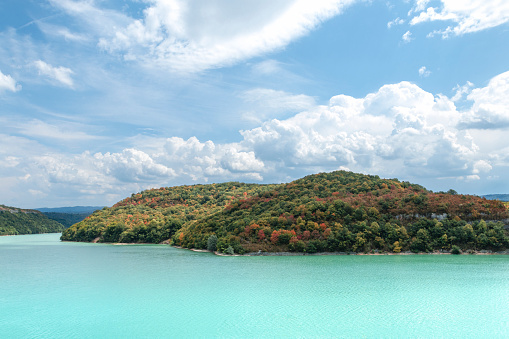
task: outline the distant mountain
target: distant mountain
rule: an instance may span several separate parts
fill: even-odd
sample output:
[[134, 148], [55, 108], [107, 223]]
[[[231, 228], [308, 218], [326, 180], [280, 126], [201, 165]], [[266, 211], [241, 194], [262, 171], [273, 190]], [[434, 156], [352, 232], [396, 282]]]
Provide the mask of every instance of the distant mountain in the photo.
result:
[[75, 206], [73, 207], [45, 208], [37, 208], [36, 210], [40, 211], [50, 219], [54, 220], [62, 224], [66, 228], [70, 227], [70, 226], [83, 220], [94, 212], [103, 208], [103, 206]]
[[64, 231], [64, 226], [56, 221], [49, 218], [39, 211], [6, 206], [4, 205], [0, 205], [0, 235], [36, 234], [41, 233], [56, 233]]
[[509, 202], [509, 194], [487, 194], [489, 195], [484, 195], [485, 198], [491, 200], [497, 200]]
[[105, 206], [75, 206], [73, 207], [69, 207], [47, 208], [35, 208], [35, 210], [37, 210], [41, 212], [46, 212], [67, 213], [93, 213], [94, 211], [102, 209]]

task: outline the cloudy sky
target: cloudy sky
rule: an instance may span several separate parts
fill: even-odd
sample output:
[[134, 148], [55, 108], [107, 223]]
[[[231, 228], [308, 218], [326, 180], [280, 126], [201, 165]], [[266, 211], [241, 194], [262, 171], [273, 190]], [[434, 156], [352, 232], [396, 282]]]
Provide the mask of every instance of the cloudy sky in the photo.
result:
[[509, 2], [504, 0], [241, 0], [1, 0], [0, 9], [0, 203], [25, 208], [85, 205], [110, 205], [132, 193], [152, 187], [231, 181], [270, 183], [287, 182], [311, 173], [341, 169], [415, 182], [435, 191], [452, 189], [469, 194], [509, 193]]

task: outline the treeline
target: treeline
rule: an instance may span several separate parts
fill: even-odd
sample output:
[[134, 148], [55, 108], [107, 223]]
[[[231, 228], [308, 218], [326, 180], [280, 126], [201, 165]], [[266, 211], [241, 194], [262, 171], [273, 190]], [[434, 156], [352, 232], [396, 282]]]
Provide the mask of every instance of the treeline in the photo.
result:
[[508, 233], [501, 221], [509, 218], [507, 207], [503, 203], [474, 196], [431, 192], [420, 186], [411, 183], [342, 171], [308, 176], [287, 184], [263, 185], [232, 183], [209, 185], [184, 186], [145, 191], [123, 200], [111, 208], [97, 212], [64, 232], [62, 240], [86, 241], [97, 240], [107, 242], [160, 242], [169, 238], [172, 244], [184, 247], [217, 250], [227, 253], [242, 253], [259, 251], [336, 252], [399, 252], [403, 251], [424, 252], [439, 250], [450, 250], [455, 247], [465, 250], [500, 250], [509, 247]]
[[27, 234], [50, 233], [58, 233], [64, 231], [64, 226], [57, 222], [48, 218], [39, 211], [22, 209], [0, 205], [0, 235], [16, 235]]

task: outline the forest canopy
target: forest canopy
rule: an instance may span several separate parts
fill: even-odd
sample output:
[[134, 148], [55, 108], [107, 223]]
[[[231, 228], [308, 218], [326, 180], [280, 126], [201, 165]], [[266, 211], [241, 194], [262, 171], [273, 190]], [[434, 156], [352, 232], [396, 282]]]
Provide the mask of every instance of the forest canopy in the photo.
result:
[[434, 193], [419, 185], [345, 171], [337, 171], [307, 176], [286, 184], [263, 185], [232, 182], [217, 184], [182, 186], [147, 190], [133, 195], [108, 208], [103, 208], [63, 232], [61, 240], [139, 243], [157, 243], [166, 242], [186, 248], [213, 249], [225, 253], [241, 253], [263, 251], [271, 252], [290, 251], [311, 253], [322, 252], [400, 252], [405, 251], [422, 252], [459, 250], [506, 250], [509, 246], [509, 237], [505, 225], [509, 217], [507, 206], [503, 202], [470, 195], [460, 195], [453, 191]]

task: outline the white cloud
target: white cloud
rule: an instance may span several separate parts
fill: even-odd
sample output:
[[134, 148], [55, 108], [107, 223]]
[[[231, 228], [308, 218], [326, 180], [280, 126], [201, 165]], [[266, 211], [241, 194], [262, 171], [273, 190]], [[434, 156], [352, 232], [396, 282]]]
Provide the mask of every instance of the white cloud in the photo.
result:
[[402, 37], [403, 42], [408, 43], [413, 40], [412, 35], [413, 34], [409, 31], [408, 31], [404, 33]]
[[418, 175], [427, 176], [441, 175], [445, 173], [456, 176], [472, 173], [474, 161], [478, 149], [468, 133], [459, 132], [455, 127], [460, 117], [452, 102], [444, 96], [435, 96], [406, 81], [398, 84], [383, 86], [380, 90], [361, 99], [357, 99], [343, 95], [332, 98], [330, 106], [322, 106], [285, 120], [274, 120], [264, 123], [261, 127], [241, 132], [244, 138], [241, 144], [254, 152], [266, 165], [272, 163], [275, 169], [294, 168], [308, 169], [318, 166], [323, 169], [331, 170], [343, 166], [356, 171], [387, 174], [404, 171], [406, 176]]
[[282, 177], [287, 178], [290, 171], [304, 174], [309, 172], [347, 168], [355, 171], [381, 174], [389, 176], [396, 174], [408, 177], [417, 176], [432, 177], [437, 176], [466, 177], [470, 175], [480, 175], [490, 171], [488, 159], [484, 159], [471, 135], [456, 128], [461, 116], [450, 99], [441, 95], [435, 96], [408, 82], [403, 82], [396, 84], [386, 85], [362, 98], [355, 98], [343, 95], [332, 97], [328, 106], [315, 106], [284, 120], [270, 120], [253, 129], [241, 131], [242, 140], [236, 143], [216, 144], [211, 141], [202, 142], [193, 137], [186, 140], [176, 137], [165, 139], [153, 138], [146, 150], [142, 144], [116, 153], [86, 153], [66, 159], [52, 156], [38, 157], [39, 173], [46, 173], [51, 184], [77, 182], [86, 183], [87, 187], [94, 183], [103, 188], [96, 191], [109, 191], [104, 186], [118, 187], [124, 183], [146, 187], [152, 185], [160, 186], [178, 182], [199, 182], [233, 180], [277, 181]]
[[242, 115], [247, 119], [261, 123], [269, 117], [279, 116], [289, 111], [297, 112], [308, 109], [316, 105], [314, 98], [303, 94], [295, 95], [283, 91], [261, 88], [257, 88], [245, 91], [241, 94], [241, 97], [245, 102], [249, 104], [250, 110]]
[[0, 92], [5, 91], [9, 91], [16, 92], [20, 90], [21, 90], [21, 85], [17, 84], [15, 80], [9, 75], [7, 75], [3, 74], [0, 70]]
[[75, 73], [71, 69], [64, 67], [55, 67], [41, 60], [36, 60], [33, 64], [37, 69], [40, 75], [45, 75], [51, 79], [55, 80], [59, 83], [71, 88], [74, 88], [74, 83], [71, 75]]
[[473, 89], [466, 99], [473, 101], [473, 105], [471, 109], [465, 113], [461, 123], [464, 128], [471, 128], [490, 129], [505, 128], [509, 126], [509, 71], [492, 78], [486, 87]]
[[[164, 138], [146, 137], [130, 147], [120, 151], [66, 155], [55, 153], [27, 138], [0, 136], [0, 172], [9, 182], [0, 181], [0, 186], [10, 190], [27, 191], [31, 189], [51, 197], [60, 192], [103, 199], [107, 196], [117, 200], [141, 189], [187, 183], [232, 181], [281, 182], [310, 173], [345, 168], [358, 172], [377, 174], [386, 177], [397, 177], [421, 183], [426, 179], [446, 178], [469, 182], [480, 181], [501, 173], [501, 166], [509, 165], [509, 145], [505, 137], [509, 126], [509, 94], [509, 72], [494, 77], [486, 87], [473, 89], [467, 98], [473, 106], [459, 112], [453, 100], [441, 94], [434, 95], [409, 82], [385, 85], [372, 93], [356, 98], [343, 94], [332, 97], [328, 105], [314, 105], [288, 118], [267, 120], [255, 128], [240, 131], [241, 139], [233, 143], [202, 142], [195, 137], [184, 139], [178, 137]], [[508, 121], [506, 125], [490, 125], [478, 119], [495, 120]], [[291, 96], [287, 93], [269, 92], [264, 94]]]
[[387, 23], [387, 27], [390, 29], [392, 26], [399, 25], [403, 24], [405, 21], [405, 20], [398, 17], [397, 18]]
[[11, 124], [11, 127], [16, 128], [20, 133], [29, 137], [33, 137], [47, 139], [52, 139], [69, 142], [72, 141], [85, 141], [103, 138], [88, 134], [80, 130], [84, 126], [66, 123], [62, 124], [51, 124], [35, 119], [28, 121], [25, 121], [18, 123]]
[[134, 149], [124, 149], [121, 153], [105, 154], [98, 153], [93, 156], [95, 162], [103, 172], [103, 174], [110, 175], [122, 182], [133, 182], [159, 180], [163, 178], [170, 178], [175, 176], [176, 174], [174, 170], [162, 164], [155, 162], [151, 156], [142, 151]]
[[461, 35], [479, 31], [505, 24], [509, 21], [509, 2], [501, 0], [464, 0], [460, 1], [454, 0], [441, 0], [442, 5], [441, 8], [429, 7], [424, 10], [427, 4], [427, 1], [420, 5], [418, 1], [414, 12], [421, 12], [410, 20], [410, 24], [414, 25], [425, 22], [434, 21], [452, 21], [454, 25], [449, 26], [444, 29], [435, 31], [431, 34], [440, 34], [444, 39], [452, 35]]
[[475, 161], [473, 168], [473, 172], [474, 174], [481, 173], [486, 173], [492, 170], [493, 167], [490, 164], [490, 163], [484, 160], [480, 160], [476, 162]]
[[256, 64], [252, 66], [253, 71], [255, 74], [264, 75], [271, 75], [279, 73], [283, 71], [282, 66], [281, 68], [281, 63], [275, 60], [269, 59], [270, 60], [265, 60]]
[[311, 97], [303, 94], [295, 95], [283, 91], [261, 88], [254, 89], [243, 92], [241, 96], [246, 102], [262, 104], [272, 109], [279, 110], [304, 110], [310, 108], [315, 105], [315, 100]]
[[198, 72], [206, 69], [222, 67], [281, 48], [314, 29], [322, 22], [340, 13], [344, 8], [358, 0], [319, 0], [312, 2], [305, 0], [247, 0], [237, 3], [225, 0], [206, 1], [162, 0], [151, 0], [141, 19], [130, 18], [114, 12], [97, 8], [92, 2], [63, 0], [50, 0], [52, 4], [77, 17], [92, 27], [99, 40], [99, 46], [112, 53], [120, 53], [126, 60], [137, 60], [147, 65], [162, 67], [179, 72]]
[[415, 3], [414, 7], [409, 11], [409, 15], [414, 12], [416, 12], [423, 11], [426, 7], [430, 1], [431, 0], [416, 0]]
[[54, 184], [69, 184], [76, 185], [81, 184], [87, 187], [97, 185], [97, 192], [104, 192], [105, 187], [118, 187], [125, 184], [138, 184], [144, 187], [155, 185], [168, 185], [173, 181], [187, 182], [191, 181], [200, 182], [207, 181], [211, 178], [229, 178], [260, 181], [264, 178], [259, 174], [265, 171], [263, 162], [256, 158], [254, 152], [241, 150], [238, 144], [215, 145], [210, 140], [202, 144], [195, 136], [187, 140], [174, 137], [163, 140], [156, 140], [158, 147], [149, 152], [133, 148], [125, 149], [121, 152], [113, 153], [98, 153], [92, 154], [87, 152], [71, 157], [65, 157], [51, 154], [35, 157], [39, 170], [47, 174], [48, 181]]
[[38, 20], [37, 24], [38, 28], [45, 34], [51, 36], [59, 37], [63, 38], [68, 41], [79, 42], [85, 42], [91, 39], [85, 35], [73, 32], [72, 32], [66, 27], [55, 25], [49, 24]]
[[427, 70], [428, 69], [424, 66], [423, 66], [418, 70], [419, 76], [424, 77], [428, 77], [431, 73], [431, 71]]
[[474, 84], [468, 81], [467, 81], [465, 85], [462, 86], [458, 85], [453, 88], [456, 92], [454, 96], [450, 99], [455, 102], [461, 99], [466, 95], [468, 95], [471, 91], [474, 85]]
[[87, 34], [99, 36], [110, 36], [113, 28], [127, 26], [132, 20], [132, 19], [119, 12], [108, 9], [103, 9], [96, 7], [96, 1], [86, 0], [48, 0], [50, 4], [68, 14], [76, 17], [81, 23], [85, 23], [90, 29]]

